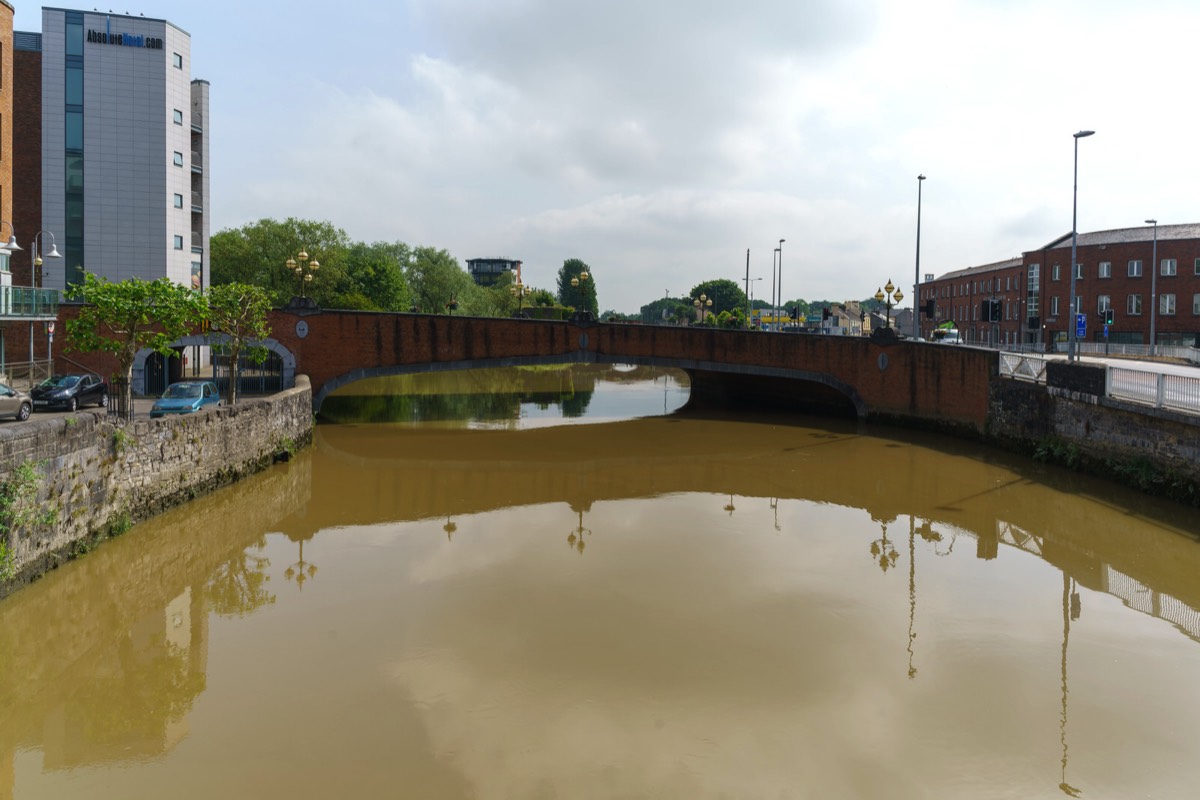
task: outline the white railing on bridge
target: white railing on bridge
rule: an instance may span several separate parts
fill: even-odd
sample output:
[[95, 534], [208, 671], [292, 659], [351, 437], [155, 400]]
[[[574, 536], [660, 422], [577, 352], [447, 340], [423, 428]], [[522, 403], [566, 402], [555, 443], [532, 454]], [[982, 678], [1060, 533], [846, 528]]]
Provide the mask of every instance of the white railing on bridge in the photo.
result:
[[1136, 402], [1152, 404], [1155, 408], [1165, 408], [1200, 414], [1200, 377], [1188, 376], [1109, 366], [1106, 371], [1106, 394], [1110, 397]]
[[[1117, 399], [1146, 404], [1162, 409], [1168, 409], [1190, 413], [1200, 413], [1200, 376], [1185, 375], [1135, 368], [1106, 365], [1105, 395]], [[1000, 376], [1045, 384], [1048, 357], [1029, 353], [1000, 352], [999, 357]]]
[[1045, 356], [1029, 353], [1020, 353], [1000, 352], [1000, 374], [1005, 377], [1027, 380], [1044, 384], [1046, 380], [1046, 365], [1048, 360]]

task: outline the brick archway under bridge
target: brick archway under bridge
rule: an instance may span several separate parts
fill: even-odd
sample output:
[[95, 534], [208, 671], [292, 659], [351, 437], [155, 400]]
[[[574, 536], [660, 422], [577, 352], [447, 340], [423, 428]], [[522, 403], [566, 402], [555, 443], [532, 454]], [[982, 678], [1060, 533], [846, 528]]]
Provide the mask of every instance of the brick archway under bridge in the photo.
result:
[[784, 396], [800, 391], [828, 399], [836, 395], [859, 416], [983, 432], [987, 417], [989, 384], [998, 374], [997, 353], [981, 349], [899, 341], [882, 342], [868, 338], [632, 324], [325, 310], [298, 311], [281, 309], [270, 312], [274, 343], [294, 357], [294, 372], [310, 377], [315, 412], [331, 391], [367, 377], [454, 369], [574, 362], [639, 364], [684, 369], [707, 391], [735, 397], [749, 385], [768, 392], [773, 385]]

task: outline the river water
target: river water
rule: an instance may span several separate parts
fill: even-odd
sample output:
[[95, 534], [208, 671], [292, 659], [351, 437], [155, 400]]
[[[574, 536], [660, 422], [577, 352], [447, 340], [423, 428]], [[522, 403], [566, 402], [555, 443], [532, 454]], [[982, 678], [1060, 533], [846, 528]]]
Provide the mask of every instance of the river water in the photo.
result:
[[347, 388], [358, 396], [334, 398], [311, 446], [293, 460], [143, 524], [0, 602], [0, 798], [634, 798], [1192, 798], [1200, 780], [1200, 562], [1196, 512], [969, 443], [845, 421], [688, 413], [684, 380], [643, 370], [583, 368], [441, 375]]

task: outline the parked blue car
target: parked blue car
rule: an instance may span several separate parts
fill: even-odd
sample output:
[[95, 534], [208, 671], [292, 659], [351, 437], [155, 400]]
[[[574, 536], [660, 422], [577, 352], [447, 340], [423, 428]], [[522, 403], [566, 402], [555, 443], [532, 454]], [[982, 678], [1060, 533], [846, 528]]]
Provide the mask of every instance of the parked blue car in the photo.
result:
[[207, 406], [218, 406], [222, 402], [216, 385], [210, 381], [187, 381], [170, 385], [161, 397], [153, 405], [149, 415], [154, 419], [169, 414], [185, 414], [195, 412]]

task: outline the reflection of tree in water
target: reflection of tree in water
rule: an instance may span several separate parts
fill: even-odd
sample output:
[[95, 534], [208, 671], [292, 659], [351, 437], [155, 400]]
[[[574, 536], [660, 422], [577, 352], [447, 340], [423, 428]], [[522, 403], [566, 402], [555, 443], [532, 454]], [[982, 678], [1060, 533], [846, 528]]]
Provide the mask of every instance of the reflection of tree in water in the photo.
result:
[[570, 395], [562, 398], [561, 405], [564, 417], [574, 418], [583, 416], [587, 409], [594, 395], [594, 391], [578, 391]]
[[[276, 596], [267, 590], [265, 585], [270, 579], [266, 571], [270, 564], [269, 558], [252, 552], [249, 548], [238, 553], [218, 566], [211, 575], [205, 590], [206, 597], [213, 611], [220, 616], [233, 617], [245, 616], [265, 605], [274, 604]], [[265, 538], [260, 538], [253, 547], [261, 551], [266, 545]]]

